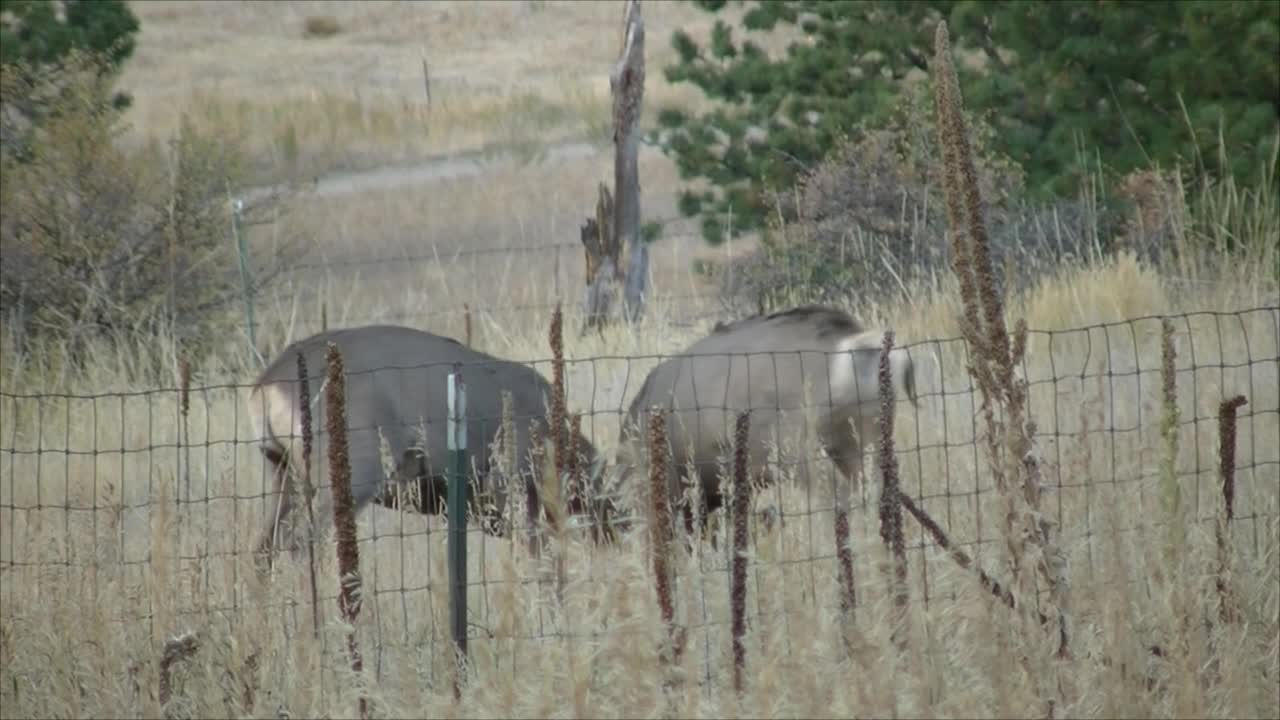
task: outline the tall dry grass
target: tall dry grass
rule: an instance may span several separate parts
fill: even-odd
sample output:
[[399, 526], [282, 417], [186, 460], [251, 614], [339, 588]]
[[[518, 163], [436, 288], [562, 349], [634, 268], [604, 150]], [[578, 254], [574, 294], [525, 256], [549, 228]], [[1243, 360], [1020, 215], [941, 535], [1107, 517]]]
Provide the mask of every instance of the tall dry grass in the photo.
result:
[[[437, 520], [376, 507], [358, 519], [364, 606], [355, 630], [365, 658], [364, 682], [351, 675], [336, 607], [337, 568], [331, 546], [317, 553], [323, 631], [313, 637], [307, 562], [286, 560], [272, 585], [258, 582], [250, 553], [269, 481], [244, 417], [239, 360], [195, 360], [185, 439], [179, 444], [181, 393], [133, 378], [125, 349], [81, 375], [58, 380], [60, 396], [14, 397], [45, 390], [36, 362], [6, 368], [0, 414], [5, 454], [0, 460], [0, 548], [5, 716], [158, 714], [158, 662], [165, 639], [191, 630], [201, 637], [199, 651], [172, 667], [170, 713], [200, 715], [349, 714], [363, 692], [374, 716], [420, 713], [549, 715], [726, 714], [1024, 715], [1040, 708], [1035, 679], [992, 646], [1028, 643], [1004, 606], [912, 523], [906, 525], [909, 595], [904, 672], [890, 672], [876, 659], [890, 648], [891, 591], [875, 568], [891, 562], [877, 534], [874, 503], [854, 506], [851, 539], [859, 582], [859, 608], [851, 626], [841, 610], [831, 500], [784, 483], [754, 501], [779, 506], [784, 523], [752, 526], [744, 644], [748, 674], [741, 697], [732, 694], [729, 557], [704, 545], [671, 554], [673, 620], [688, 636], [671, 691], [658, 658], [664, 631], [640, 527], [609, 549], [572, 534], [563, 548], [567, 578], [560, 603], [543, 583], [554, 570], [518, 543], [471, 535], [469, 683], [459, 704], [452, 697], [444, 534]], [[1280, 311], [1273, 298], [1241, 297], [1230, 287], [1172, 288], [1156, 273], [1124, 255], [1093, 268], [1064, 272], [1010, 302], [1031, 327], [1024, 370], [1046, 479], [1043, 509], [1058, 525], [1072, 580], [1073, 657], [1057, 673], [1074, 690], [1057, 712], [1071, 717], [1126, 714], [1272, 716], [1280, 707], [1275, 696], [1280, 529], [1278, 368]], [[913, 413], [900, 404], [895, 433], [901, 487], [981, 567], [1007, 583], [992, 555], [1000, 505], [977, 449], [976, 398], [952, 321], [960, 297], [943, 287], [908, 306], [880, 309], [917, 360], [920, 407]], [[662, 308], [632, 334], [620, 328], [564, 339], [567, 410], [582, 413], [584, 432], [609, 451], [621, 411], [659, 353], [675, 351], [709, 328], [711, 316], [692, 327], [671, 326]], [[1214, 520], [1222, 501], [1217, 479], [1217, 405], [1235, 393], [1248, 396], [1237, 430], [1236, 520], [1226, 526], [1241, 624], [1182, 622], [1216, 613]], [[1186, 509], [1186, 550], [1174, 569], [1164, 553], [1161, 315], [1174, 325], [1179, 422], [1174, 470]], [[544, 323], [498, 326], [505, 355], [529, 360], [550, 378]], [[1170, 645], [1167, 629], [1186, 626], [1190, 654], [1177, 661], [1148, 656], [1145, 647]], [[1169, 581], [1176, 577], [1186, 593], [1175, 604]], [[1190, 676], [1191, 661], [1216, 673]], [[1242, 314], [1216, 314], [1260, 305], [1270, 308]]]
[[[15, 353], [2, 332], [0, 378], [0, 716], [348, 716], [364, 697], [371, 716], [1027, 716], [1044, 714], [1046, 666], [1021, 662], [1057, 649], [1031, 624], [1019, 624], [990, 584], [1017, 589], [998, 560], [1004, 503], [983, 461], [979, 394], [969, 373], [958, 283], [943, 278], [909, 285], [903, 300], [852, 308], [865, 321], [889, 324], [916, 361], [919, 408], [899, 403], [893, 428], [900, 490], [954, 545], [943, 550], [929, 529], [903, 522], [908, 606], [895, 605], [891, 556], [878, 534], [875, 496], [854, 505], [848, 534], [859, 590], [856, 616], [844, 612], [832, 498], [784, 481], [751, 499], [756, 506], [775, 506], [783, 523], [750, 522], [741, 636], [734, 624], [731, 543], [675, 548], [662, 559], [671, 577], [669, 619], [656, 592], [644, 522], [606, 548], [567, 532], [550, 555], [475, 531], [468, 539], [469, 681], [454, 699], [445, 535], [439, 520], [374, 506], [356, 520], [362, 591], [360, 616], [352, 627], [338, 614], [339, 567], [332, 543], [315, 552], [321, 633], [312, 631], [311, 571], [301, 555], [285, 558], [271, 583], [262, 582], [253, 563], [254, 534], [269, 506], [270, 475], [254, 445], [242, 400], [256, 362], [239, 337], [169, 378], [151, 374], [152, 357], [176, 357], [172, 338], [100, 348], [93, 366], [77, 370]], [[1024, 317], [1028, 330], [1020, 371], [1044, 480], [1040, 512], [1053, 520], [1071, 582], [1071, 657], [1053, 660], [1055, 714], [1067, 717], [1168, 716], [1269, 717], [1280, 715], [1280, 486], [1280, 304], [1266, 248], [1277, 222], [1274, 201], [1233, 188], [1209, 188], [1200, 232], [1245, 238], [1262, 250], [1221, 282], [1225, 254], [1198, 256], [1176, 279], [1129, 254], [1062, 266], [1004, 302], [1002, 322]], [[471, 301], [479, 347], [552, 373], [546, 332], [551, 306], [509, 312], [500, 306], [561, 301], [576, 289], [567, 270], [562, 292], [528, 279], [543, 266], [507, 257], [498, 264], [477, 259], [389, 275], [331, 274], [322, 282], [302, 281], [260, 301], [267, 352], [319, 328], [318, 298], [325, 298], [332, 327], [412, 309], [399, 322], [459, 336], [464, 317], [429, 313]], [[651, 366], [712, 328], [716, 308], [686, 301], [685, 268], [675, 261], [654, 271], [658, 293], [641, 325], [563, 338], [565, 408], [604, 451], [612, 450], [621, 414]], [[453, 232], [472, 243], [501, 233], [542, 243], [565, 229], [527, 226], [564, 167], [455, 183], [424, 213], [421, 190], [321, 201], [311, 210], [336, 251], [420, 222], [423, 235]], [[1234, 519], [1227, 523], [1218, 469], [1220, 404], [1246, 395], [1235, 431]], [[1175, 421], [1166, 423], [1164, 321], [1172, 325]], [[335, 11], [343, 31], [323, 42], [374, 37], [373, 23]], [[1217, 582], [1229, 581], [1237, 620], [1221, 622]], [[734, 693], [735, 636], [741, 637], [743, 691]], [[683, 653], [664, 655], [670, 624], [680, 628]], [[363, 654], [358, 676], [347, 653], [349, 629]], [[953, 559], [957, 551], [988, 576], [987, 586]], [[1183, 535], [1179, 554], [1164, 552], [1173, 522]], [[1164, 501], [1171, 483], [1180, 497], [1177, 517]], [[571, 308], [563, 318], [568, 330], [584, 320]], [[240, 5], [219, 23], [245, 22]], [[188, 11], [154, 2], [148, 13]], [[375, 6], [370, 14], [403, 12], [403, 6]]]

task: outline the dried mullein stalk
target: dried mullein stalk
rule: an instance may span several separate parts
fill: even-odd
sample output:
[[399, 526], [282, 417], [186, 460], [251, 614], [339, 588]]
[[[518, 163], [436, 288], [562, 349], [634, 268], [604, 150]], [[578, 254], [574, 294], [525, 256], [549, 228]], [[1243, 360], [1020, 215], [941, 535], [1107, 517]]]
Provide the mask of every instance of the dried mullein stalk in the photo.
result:
[[549, 342], [552, 353], [552, 402], [550, 423], [557, 480], [563, 477], [568, 463], [565, 381], [565, 369], [562, 332], [563, 318], [561, 308], [558, 303], [553, 312], [549, 332]]
[[880, 409], [879, 419], [880, 435], [878, 446], [882, 486], [879, 507], [881, 538], [891, 553], [893, 568], [893, 596], [897, 615], [894, 634], [899, 639], [905, 638], [904, 620], [908, 601], [907, 572], [898, 468], [894, 444], [894, 415], [895, 397], [890, 363], [894, 335], [892, 331], [886, 331], [884, 335], [878, 374]]
[[1177, 474], [1179, 408], [1177, 403], [1176, 380], [1176, 353], [1173, 324], [1166, 318], [1162, 320], [1161, 347], [1162, 352], [1161, 373], [1161, 394], [1162, 406], [1160, 429], [1163, 446], [1160, 478], [1164, 508], [1168, 525], [1168, 536], [1166, 550], [1166, 560], [1171, 566], [1178, 561], [1185, 533], [1182, 521], [1182, 506], [1181, 489]]
[[179, 358], [178, 365], [180, 393], [180, 408], [181, 430], [179, 442], [179, 447], [180, 456], [185, 447], [185, 455], [181, 460], [183, 467], [183, 492], [175, 492], [175, 500], [179, 500], [184, 497], [190, 503], [190, 445], [189, 426], [190, 394], [192, 374], [192, 369], [189, 359], [184, 355]]
[[[953, 244], [953, 262], [960, 282], [964, 316], [964, 335], [973, 350], [969, 369], [982, 396], [979, 412], [985, 422], [990, 471], [1005, 508], [1004, 537], [1014, 584], [1029, 593], [1034, 583], [1022, 567], [1025, 556], [1040, 558], [1036, 568], [1046, 582], [1059, 622], [1059, 657], [1068, 657], [1067, 628], [1068, 594], [1064, 556], [1050, 537], [1050, 526], [1040, 511], [1040, 468], [1034, 452], [1035, 425], [1027, 410], [1027, 382], [1016, 374], [1026, 354], [1026, 323], [1019, 320], [1012, 340], [1005, 327], [1002, 298], [995, 285], [980, 194], [966, 129], [957, 75], [951, 59], [947, 24], [938, 24], [935, 41], [935, 106], [940, 144], [943, 150], [944, 192]], [[1000, 405], [1004, 422], [998, 420], [994, 405]], [[1015, 482], [1022, 487], [1021, 497], [1014, 490]]]
[[674, 625], [674, 574], [670, 565], [673, 543], [673, 529], [670, 492], [667, 474], [667, 445], [665, 419], [661, 411], [650, 412], [648, 434], [651, 509], [650, 536], [655, 589], [663, 622], [668, 628], [670, 645], [663, 650], [662, 655], [665, 661], [673, 665], [678, 664], [683, 649], [682, 634]]
[[307, 544], [309, 577], [313, 614], [313, 630], [315, 637], [319, 638], [320, 628], [318, 586], [316, 575], [315, 546], [314, 538], [316, 528], [313, 505], [315, 490], [311, 480], [311, 457], [313, 449], [313, 422], [311, 410], [311, 398], [307, 365], [304, 354], [300, 352], [297, 355], [297, 370], [299, 381], [299, 403], [300, 425], [302, 433], [302, 466], [300, 470], [301, 482], [308, 521], [308, 540]]
[[735, 430], [734, 465], [734, 482], [732, 499], [733, 553], [730, 594], [733, 654], [733, 682], [735, 691], [741, 693], [744, 686], [746, 648], [744, 643], [746, 599], [748, 520], [750, 510], [751, 488], [748, 470], [749, 411], [738, 414]]
[[1229, 537], [1230, 525], [1234, 517], [1236, 429], [1236, 411], [1248, 402], [1242, 394], [1221, 403], [1219, 411], [1220, 459], [1220, 471], [1223, 499], [1223, 510], [1215, 525], [1215, 535], [1218, 558], [1218, 567], [1215, 585], [1219, 598], [1219, 618], [1224, 623], [1235, 623], [1239, 615], [1230, 585], [1231, 558]]
[[[328, 374], [326, 385], [326, 430], [328, 438], [328, 456], [337, 546], [337, 559], [339, 579], [338, 598], [339, 609], [344, 621], [348, 624], [347, 643], [352, 669], [357, 675], [362, 672], [363, 664], [354, 629], [360, 611], [362, 585], [355, 525], [345, 410], [345, 375], [341, 353], [336, 345], [329, 343], [327, 356]], [[368, 701], [362, 693], [358, 700], [359, 717], [368, 718]]]

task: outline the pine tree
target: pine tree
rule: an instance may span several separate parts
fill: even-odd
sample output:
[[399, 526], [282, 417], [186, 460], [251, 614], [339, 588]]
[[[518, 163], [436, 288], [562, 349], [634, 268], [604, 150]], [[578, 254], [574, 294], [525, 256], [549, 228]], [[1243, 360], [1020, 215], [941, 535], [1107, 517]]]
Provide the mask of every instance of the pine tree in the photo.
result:
[[[0, 68], [3, 72], [4, 93], [0, 100], [0, 145], [9, 157], [20, 160], [26, 156], [30, 132], [45, 122], [76, 69], [91, 63], [99, 76], [113, 78], [135, 49], [139, 21], [123, 0], [3, 0], [0, 4]], [[130, 95], [117, 91], [110, 96], [107, 110], [120, 112], [129, 106]]]
[[[740, 25], [729, 25], [724, 0], [702, 0], [696, 5], [721, 16], [703, 45], [681, 30], [672, 35], [678, 61], [665, 69], [668, 81], [692, 83], [713, 103], [710, 110], [698, 114], [670, 108], [660, 110], [655, 140], [675, 161], [683, 179], [705, 181], [706, 190], [682, 189], [678, 204], [684, 215], [701, 218], [703, 237], [712, 244], [760, 227], [776, 207], [770, 191], [784, 194], [844, 137], [882, 124], [908, 83], [928, 72], [929, 43], [939, 18], [947, 17], [958, 52], [967, 60], [959, 65], [967, 105], [989, 116], [998, 133], [996, 148], [1023, 165], [1031, 192], [1041, 198], [1075, 192], [1087, 158], [1096, 157], [1107, 170], [1122, 173], [1157, 162], [1166, 168], [1180, 161], [1252, 182], [1264, 170], [1271, 140], [1280, 126], [1280, 2], [1003, 0], [996, 2], [930, 0], [919, 2], [796, 0], [745, 3]], [[757, 38], [775, 30], [795, 36], [783, 56], [768, 57]], [[1220, 133], [1229, 154], [1220, 161], [1216, 155]]]

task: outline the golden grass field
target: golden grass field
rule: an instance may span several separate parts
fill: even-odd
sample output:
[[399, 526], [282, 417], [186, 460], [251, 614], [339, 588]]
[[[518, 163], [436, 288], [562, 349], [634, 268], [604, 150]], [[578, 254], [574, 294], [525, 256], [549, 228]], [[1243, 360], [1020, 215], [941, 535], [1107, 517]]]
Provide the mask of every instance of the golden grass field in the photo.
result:
[[[459, 701], [453, 695], [445, 535], [442, 520], [373, 507], [358, 518], [364, 603], [355, 629], [365, 666], [359, 677], [348, 666], [332, 541], [317, 551], [321, 633], [315, 637], [305, 553], [284, 557], [267, 584], [256, 577], [248, 551], [265, 510], [266, 475], [246, 416], [245, 395], [253, 364], [242, 337], [196, 363], [188, 420], [182, 423], [175, 379], [147, 376], [139, 359], [167, 353], [172, 339], [102, 351], [93, 367], [70, 375], [50, 372], [38, 357], [5, 355], [0, 380], [0, 717], [351, 717], [362, 694], [376, 717], [1041, 717], [1053, 697], [1055, 717], [1278, 717], [1280, 702], [1280, 297], [1264, 266], [1236, 266], [1226, 283], [1214, 272], [1174, 279], [1125, 254], [1088, 266], [1066, 266], [1005, 305], [1032, 328], [1025, 371], [1047, 487], [1043, 508], [1069, 561], [1072, 656], [1055, 660], [1055, 637], [997, 602], [907, 519], [910, 599], [903, 651], [890, 639], [889, 555], [879, 537], [877, 478], [864, 487], [851, 521], [860, 607], [851, 619], [840, 613], [830, 491], [784, 483], [754, 500], [781, 509], [785, 524], [751, 527], [745, 691], [732, 692], [727, 542], [677, 553], [676, 621], [688, 629], [688, 645], [677, 668], [659, 662], [662, 628], [643, 524], [614, 547], [600, 548], [577, 536], [536, 560], [518, 543], [469, 533], [470, 679]], [[569, 329], [579, 326], [581, 252], [448, 256], [481, 249], [575, 243], [599, 182], [611, 180], [607, 143], [582, 156], [528, 163], [487, 149], [580, 140], [607, 119], [607, 69], [616, 52], [621, 9], [618, 3], [232, 3], [146, 2], [136, 6], [144, 31], [124, 83], [135, 89], [133, 141], [166, 137], [183, 109], [202, 122], [233, 123], [263, 155], [263, 178], [290, 173], [280, 140], [293, 126], [296, 165], [333, 190], [300, 196], [285, 222], [308, 241], [304, 262], [439, 254], [441, 263], [398, 262], [292, 273], [259, 304], [258, 345], [268, 354], [318, 328], [321, 297], [331, 326], [386, 320], [459, 337], [463, 302], [472, 305], [475, 345], [503, 357], [533, 362], [549, 378], [548, 304], [563, 301]], [[917, 363], [920, 407], [898, 403], [895, 438], [902, 485], [978, 563], [1004, 582], [997, 499], [982, 454], [953, 281], [911, 287], [908, 301], [851, 309], [868, 322], [893, 327]], [[620, 414], [659, 355], [680, 350], [723, 318], [689, 262], [704, 250], [692, 231], [677, 224], [653, 246], [653, 302], [639, 326], [565, 337], [568, 405], [601, 450], [613, 453]], [[1238, 431], [1229, 584], [1241, 620], [1219, 622], [1214, 522], [1220, 515], [1217, 414], [1221, 400], [1246, 394]], [[1171, 518], [1161, 496], [1160, 316], [1174, 319], [1180, 423], [1174, 470], [1184, 499], [1182, 519]], [[647, 97], [696, 102], [657, 71], [672, 27], [708, 28], [703, 12], [673, 3], [645, 4], [650, 64]], [[676, 172], [662, 156], [649, 153], [641, 162], [646, 217], [672, 217]], [[196, 653], [173, 666], [172, 699], [162, 708], [158, 667], [166, 639], [195, 632]], [[483, 160], [459, 176], [390, 171], [460, 152]], [[333, 16], [342, 30], [327, 38], [303, 37], [310, 16]], [[422, 108], [422, 48], [433, 70], [433, 109]], [[542, 124], [513, 123], [510, 116], [544, 105], [556, 108]], [[568, 582], [557, 600], [551, 557], [564, 553]], [[1178, 554], [1164, 552], [1171, 522], [1187, 529]], [[255, 230], [254, 242], [270, 242], [269, 227]]]

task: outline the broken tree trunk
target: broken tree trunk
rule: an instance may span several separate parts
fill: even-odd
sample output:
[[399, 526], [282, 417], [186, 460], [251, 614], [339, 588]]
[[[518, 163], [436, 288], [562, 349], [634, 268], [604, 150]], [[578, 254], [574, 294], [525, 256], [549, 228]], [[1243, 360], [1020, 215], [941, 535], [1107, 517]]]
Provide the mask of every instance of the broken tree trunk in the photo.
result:
[[587, 285], [584, 303], [586, 320], [584, 331], [591, 328], [601, 328], [608, 323], [617, 285], [623, 280], [620, 261], [621, 248], [613, 223], [614, 203], [608, 188], [604, 183], [600, 183], [595, 218], [588, 218], [581, 230], [581, 239], [585, 252]]
[[[602, 185], [595, 220], [589, 219], [582, 229], [582, 239], [587, 258], [586, 327], [601, 327], [612, 319], [614, 296], [618, 282], [624, 285], [622, 311], [627, 320], [634, 321], [642, 315], [647, 293], [648, 253], [640, 233], [640, 191], [638, 160], [640, 133], [638, 125], [644, 91], [644, 29], [637, 0], [630, 0], [626, 6], [622, 51], [610, 74], [613, 111], [615, 157], [614, 162], [616, 203], [609, 198], [608, 189]], [[627, 249], [626, 271], [622, 271], [620, 255], [623, 247]]]

